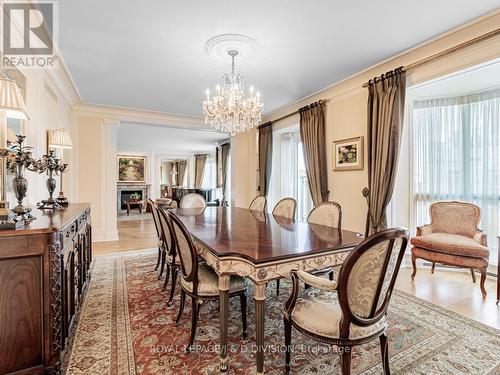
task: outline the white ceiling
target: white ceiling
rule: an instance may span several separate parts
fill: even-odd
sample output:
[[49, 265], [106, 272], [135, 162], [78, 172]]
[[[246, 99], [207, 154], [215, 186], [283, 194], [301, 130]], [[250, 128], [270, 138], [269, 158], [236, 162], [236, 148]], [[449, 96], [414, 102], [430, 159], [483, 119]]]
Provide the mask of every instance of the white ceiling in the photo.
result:
[[230, 65], [212, 61], [204, 52], [205, 41], [216, 35], [226, 33], [239, 33], [253, 38], [262, 46], [262, 54], [256, 59], [237, 66], [246, 79], [262, 92], [266, 113], [304, 97], [387, 58], [500, 7], [500, 0], [386, 0], [382, 1], [364, 0], [337, 1], [319, 0], [312, 1], [294, 0], [255, 1], [227, 0], [208, 1], [204, 0], [178, 1], [150, 0], [146, 1], [118, 0], [67, 0], [59, 2], [60, 18], [60, 49], [84, 101], [90, 103], [199, 116], [205, 88], [214, 86]]
[[153, 125], [122, 122], [118, 129], [118, 138], [117, 147], [119, 152], [138, 152], [142, 153], [147, 152], [158, 154], [162, 156], [173, 157], [177, 157], [190, 156], [196, 153], [215, 152], [215, 143], [228, 138], [227, 134], [223, 134], [211, 131], [199, 130], [191, 130], [158, 125]]

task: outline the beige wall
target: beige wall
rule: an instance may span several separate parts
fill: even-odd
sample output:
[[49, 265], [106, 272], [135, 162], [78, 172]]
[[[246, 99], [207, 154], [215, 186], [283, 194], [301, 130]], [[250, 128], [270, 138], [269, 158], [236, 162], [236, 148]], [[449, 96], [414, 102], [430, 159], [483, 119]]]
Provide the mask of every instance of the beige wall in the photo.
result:
[[117, 173], [116, 159], [117, 151], [117, 130], [119, 122], [115, 120], [110, 120], [98, 115], [89, 116], [89, 115], [74, 113], [77, 134], [75, 151], [77, 175], [76, 179], [77, 183], [76, 200], [80, 202], [90, 202], [92, 213], [93, 241], [109, 241], [118, 239], [117, 226], [117, 211], [116, 207], [117, 197], [116, 179]]
[[[332, 142], [336, 140], [360, 136], [365, 136], [365, 152], [366, 150], [366, 114], [367, 90], [362, 88], [362, 84], [371, 78], [400, 66], [412, 63], [495, 29], [500, 25], [500, 13], [498, 12], [473, 23], [466, 25], [452, 32], [384, 62], [309, 97], [287, 106], [265, 117], [262, 122], [273, 120], [320, 99], [327, 99], [326, 128], [326, 139], [328, 156], [328, 180], [330, 192], [330, 199], [339, 202], [343, 208], [343, 222], [346, 229], [363, 231], [366, 217], [366, 205], [360, 191], [367, 183], [366, 152], [365, 154], [365, 170], [336, 172], [332, 170], [333, 163]], [[256, 140], [255, 131], [232, 138], [232, 169], [233, 205], [246, 207], [256, 193], [257, 183], [255, 178], [256, 162]], [[500, 56], [500, 37], [484, 42], [408, 72], [408, 85], [415, 84], [465, 68]], [[279, 128], [290, 126], [299, 122], [298, 115], [272, 125]], [[407, 197], [404, 192], [400, 192], [400, 197]]]
[[[50, 72], [40, 69], [19, 70], [26, 80], [25, 98], [27, 111], [30, 119], [24, 122], [24, 135], [26, 135], [25, 145], [33, 147], [33, 157], [38, 158], [47, 153], [47, 130], [57, 128], [64, 127], [68, 129], [73, 139], [75, 138], [73, 126], [71, 119], [71, 102], [74, 92], [68, 95], [60, 85], [59, 79], [66, 79], [64, 71]], [[46, 175], [27, 171], [25, 175], [28, 181], [28, 187], [27, 196], [24, 202], [25, 205], [33, 205], [49, 196], [45, 183]], [[73, 199], [74, 195], [70, 187], [75, 178], [76, 172], [72, 165], [72, 151], [64, 152], [64, 162], [71, 164], [64, 176], [64, 190], [68, 199]], [[13, 193], [7, 193], [7, 199], [12, 207], [17, 203]], [[59, 190], [59, 178], [57, 178], [56, 195]], [[35, 217], [39, 211], [34, 211]]]

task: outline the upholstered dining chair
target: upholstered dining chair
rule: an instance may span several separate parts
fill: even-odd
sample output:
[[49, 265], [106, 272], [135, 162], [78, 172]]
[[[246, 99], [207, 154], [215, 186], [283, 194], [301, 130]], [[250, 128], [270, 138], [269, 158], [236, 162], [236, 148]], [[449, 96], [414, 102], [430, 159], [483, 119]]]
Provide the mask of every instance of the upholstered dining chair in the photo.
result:
[[[162, 238], [160, 229], [159, 224], [159, 220], [158, 216], [155, 202], [151, 199], [148, 199], [147, 204], [149, 207], [149, 209], [152, 213], [153, 220], [158, 240], [158, 244], [157, 245], [158, 249], [158, 253], [156, 265], [154, 270], [156, 271], [160, 265], [160, 263], [162, 259], [162, 252], [164, 248], [163, 245], [163, 238]], [[160, 279], [162, 272], [162, 271], [161, 270], [159, 277]]]
[[162, 290], [166, 290], [169, 280], [171, 274], [171, 288], [169, 298], [167, 302], [167, 306], [171, 306], [175, 290], [177, 277], [180, 266], [180, 260], [177, 254], [175, 237], [172, 225], [171, 220], [165, 209], [160, 206], [157, 206], [157, 214], [159, 219], [161, 234], [165, 248], [165, 253], [162, 259], [162, 269], [166, 263], [166, 276]]
[[[179, 311], [176, 321], [176, 326], [180, 322], [183, 312], [185, 303], [186, 295], [191, 296], [192, 308], [191, 333], [188, 346], [186, 350], [190, 351], [195, 338], [197, 322], [199, 317], [200, 308], [204, 302], [212, 300], [219, 300], [219, 288], [218, 275], [205, 263], [199, 263], [196, 248], [189, 232], [180, 219], [173, 213], [169, 213], [172, 222], [176, 240], [178, 253], [180, 257], [181, 269], [181, 297]], [[247, 318], [246, 311], [247, 307], [246, 292], [246, 285], [243, 278], [236, 276], [231, 276], [229, 288], [229, 298], [236, 297], [240, 298], [243, 329], [243, 338], [247, 338]]]
[[[296, 200], [290, 197], [286, 197], [277, 202], [272, 212], [273, 216], [282, 217], [294, 220], [295, 218], [296, 205]], [[276, 279], [276, 294], [279, 295], [280, 285], [280, 279]]]
[[[366, 239], [354, 248], [341, 267], [338, 280], [332, 281], [312, 275], [303, 271], [292, 270], [292, 292], [284, 307], [284, 320], [286, 356], [285, 373], [290, 372], [292, 326], [306, 336], [328, 344], [337, 346], [341, 355], [341, 371], [343, 375], [350, 375], [352, 347], [380, 338], [382, 363], [384, 374], [390, 374], [388, 346], [386, 313], [408, 240], [408, 231], [404, 228], [394, 228], [379, 232]], [[310, 293], [304, 293], [299, 298], [299, 279], [321, 291], [325, 300]]]
[[431, 273], [434, 273], [436, 263], [471, 269], [472, 281], [476, 282], [474, 270], [479, 269], [481, 276], [480, 287], [484, 299], [487, 294], [484, 286], [488, 266], [489, 252], [487, 245], [487, 236], [478, 229], [481, 214], [478, 206], [470, 203], [455, 201], [442, 201], [431, 204], [430, 208], [431, 224], [417, 228], [417, 236], [411, 239], [413, 272], [411, 277], [414, 281], [417, 270], [416, 259], [423, 259], [432, 263]]
[[255, 197], [252, 201], [249, 206], [249, 210], [259, 212], [264, 212], [266, 211], [267, 203], [267, 198], [264, 196], [260, 195]]
[[181, 198], [180, 203], [180, 208], [202, 208], [206, 207], [207, 204], [205, 199], [202, 195], [195, 193], [188, 193]]
[[[325, 226], [332, 228], [341, 229], [342, 221], [342, 211], [341, 207], [338, 203], [331, 201], [327, 201], [329, 202], [324, 202], [312, 209], [307, 218], [307, 223]], [[312, 272], [311, 273], [315, 275], [328, 273], [331, 281], [334, 277], [334, 272], [332, 268], [325, 269]], [[305, 287], [308, 287], [307, 283]]]
[[275, 206], [272, 213], [275, 216], [285, 217], [293, 219], [295, 218], [296, 204], [297, 206], [295, 199], [290, 197], [286, 197], [286, 198], [281, 199]]

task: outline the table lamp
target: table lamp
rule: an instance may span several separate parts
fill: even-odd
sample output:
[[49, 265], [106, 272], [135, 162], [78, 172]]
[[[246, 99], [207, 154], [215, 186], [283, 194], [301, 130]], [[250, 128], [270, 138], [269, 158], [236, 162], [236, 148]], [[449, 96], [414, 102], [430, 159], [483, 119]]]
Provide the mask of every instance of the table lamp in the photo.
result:
[[[20, 222], [15, 221], [12, 214], [8, 208], [8, 204], [6, 200], [6, 176], [7, 170], [5, 157], [8, 153], [7, 142], [12, 143], [18, 139], [12, 136], [12, 129], [5, 129], [5, 122], [0, 125], [0, 164], [1, 179], [0, 212], [0, 228], [11, 229], [15, 229], [19, 227]], [[15, 81], [4, 76], [0, 76], [0, 111], [4, 111], [6, 117], [27, 120], [29, 119], [20, 87]]]
[[[68, 132], [65, 128], [55, 129], [49, 130], [48, 139], [48, 149], [60, 149], [62, 150], [67, 149], [71, 149], [73, 146], [70, 136]], [[68, 199], [64, 196], [63, 187], [63, 172], [60, 172], [60, 190], [58, 198], [57, 196], [57, 201], [60, 205], [64, 206], [68, 206]], [[61, 154], [61, 162], [63, 162], [63, 157], [64, 151]]]

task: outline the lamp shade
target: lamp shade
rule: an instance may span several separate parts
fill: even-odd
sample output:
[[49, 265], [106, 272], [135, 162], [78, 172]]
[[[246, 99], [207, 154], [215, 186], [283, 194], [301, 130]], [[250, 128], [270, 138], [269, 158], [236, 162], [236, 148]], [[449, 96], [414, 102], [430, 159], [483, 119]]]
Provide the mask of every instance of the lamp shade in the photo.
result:
[[0, 77], [0, 110], [5, 110], [7, 117], [25, 120], [28, 120], [29, 118], [27, 114], [25, 105], [24, 100], [21, 93], [21, 90], [16, 82], [10, 79], [4, 77]]
[[49, 145], [48, 143], [49, 148], [70, 149], [71, 149], [73, 145], [69, 134], [65, 128], [60, 128], [62, 129], [53, 129], [49, 131]]

